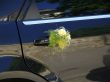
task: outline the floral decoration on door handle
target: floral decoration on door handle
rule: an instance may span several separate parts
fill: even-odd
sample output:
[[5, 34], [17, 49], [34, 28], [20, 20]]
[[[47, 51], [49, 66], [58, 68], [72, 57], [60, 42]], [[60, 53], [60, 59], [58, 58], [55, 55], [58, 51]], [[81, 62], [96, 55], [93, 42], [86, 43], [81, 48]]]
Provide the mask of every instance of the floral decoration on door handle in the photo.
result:
[[49, 46], [52, 47], [59, 47], [57, 48], [63, 49], [70, 45], [71, 37], [70, 32], [63, 27], [60, 27], [60, 28], [53, 30], [49, 31]]

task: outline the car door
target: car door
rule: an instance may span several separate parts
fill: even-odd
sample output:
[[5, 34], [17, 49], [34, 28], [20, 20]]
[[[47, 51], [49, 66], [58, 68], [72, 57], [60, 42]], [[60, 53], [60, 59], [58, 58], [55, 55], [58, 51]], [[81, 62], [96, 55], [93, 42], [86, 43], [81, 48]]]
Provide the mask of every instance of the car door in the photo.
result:
[[[22, 55], [21, 50], [20, 42], [17, 28], [16, 22], [15, 22], [18, 15], [19, 10], [23, 4], [24, 0], [0, 0], [0, 81], [3, 82], [16, 80], [20, 81], [21, 80], [26, 81], [22, 79], [23, 78], [25, 78], [25, 71], [27, 74], [27, 69], [24, 63]], [[25, 80], [27, 81], [29, 80]]]
[[[29, 70], [25, 63], [25, 59], [23, 57], [22, 50], [21, 46], [20, 39], [19, 31], [17, 27], [17, 19], [19, 15], [19, 13], [23, 7], [24, 5], [24, 4], [28, 6], [29, 4], [28, 5], [29, 1], [27, 4], [27, 0], [0, 0], [0, 82], [8, 82], [6, 81], [13, 82], [17, 82], [21, 81], [26, 82], [24, 81], [29, 82], [45, 82], [45, 80], [40, 77], [41, 76], [36, 75], [29, 71]], [[43, 67], [40, 63], [39, 65], [36, 65], [40, 67], [41, 65], [43, 69]], [[27, 60], [29, 60], [28, 58]]]
[[[110, 4], [106, 2], [99, 2], [104, 5], [102, 6], [95, 2], [88, 2], [88, 3], [84, 1], [82, 2], [72, 2], [72, 0], [69, 1], [65, 0], [51, 1], [53, 0], [47, 1], [43, 0], [39, 1], [35, 1], [33, 0], [30, 7], [25, 15], [25, 18], [21, 21], [18, 22], [19, 26], [20, 33], [23, 46], [23, 51], [25, 56], [42, 62], [48, 67], [56, 73], [59, 74], [62, 79], [66, 82], [71, 81], [71, 82], [76, 81], [74, 82], [84, 81], [84, 82], [88, 81], [92, 82], [97, 81], [103, 82], [101, 81], [109, 80], [108, 78], [98, 79], [99, 78], [97, 77], [102, 78], [106, 72], [108, 77], [109, 74], [107, 72], [109, 72], [108, 68], [110, 63], [109, 60], [109, 51], [110, 45], [109, 47], [110, 19], [110, 14], [108, 7], [102, 3]], [[54, 30], [59, 28], [63, 26], [70, 32], [72, 40], [70, 46], [62, 51], [57, 49], [51, 48], [47, 45], [36, 45], [37, 41], [41, 41], [49, 38], [48, 30]], [[27, 62], [27, 63], [32, 71], [33, 70], [36, 74], [36, 66]], [[76, 5], [74, 9], [72, 11], [73, 3], [75, 6]], [[80, 3], [80, 5], [78, 5], [74, 4], [75, 3]], [[95, 7], [93, 5], [94, 3]], [[76, 8], [79, 7], [80, 6], [80, 8]]]

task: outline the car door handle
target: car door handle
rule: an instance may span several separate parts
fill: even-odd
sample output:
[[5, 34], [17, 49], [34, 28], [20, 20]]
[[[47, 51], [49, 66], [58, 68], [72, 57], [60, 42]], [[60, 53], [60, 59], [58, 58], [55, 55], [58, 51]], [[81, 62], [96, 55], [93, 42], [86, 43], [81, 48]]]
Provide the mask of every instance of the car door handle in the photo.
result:
[[48, 46], [49, 42], [49, 37], [47, 35], [46, 37], [40, 38], [42, 39], [34, 40], [33, 44], [36, 46]]

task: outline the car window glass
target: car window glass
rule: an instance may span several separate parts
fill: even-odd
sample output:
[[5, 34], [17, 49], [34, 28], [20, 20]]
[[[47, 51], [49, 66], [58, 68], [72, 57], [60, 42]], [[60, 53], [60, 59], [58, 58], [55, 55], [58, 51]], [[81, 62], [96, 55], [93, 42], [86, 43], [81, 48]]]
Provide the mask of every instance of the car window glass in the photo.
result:
[[36, 8], [38, 9], [42, 19], [58, 18], [67, 17], [83, 16], [94, 15], [106, 14], [110, 13], [110, 1], [108, 0], [36, 0]]

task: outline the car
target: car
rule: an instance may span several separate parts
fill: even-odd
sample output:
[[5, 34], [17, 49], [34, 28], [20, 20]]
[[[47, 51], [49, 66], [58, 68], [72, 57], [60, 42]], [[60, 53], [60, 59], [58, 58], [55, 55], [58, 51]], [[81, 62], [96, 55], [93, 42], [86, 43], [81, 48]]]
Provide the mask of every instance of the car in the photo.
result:
[[[110, 68], [110, 58], [109, 54], [110, 46], [110, 16], [109, 12], [97, 14], [85, 13], [82, 12], [78, 14], [79, 11], [74, 14], [74, 10], [70, 9], [66, 15], [66, 12], [68, 8], [63, 10], [61, 5], [63, 3], [59, 1], [61, 0], [54, 2], [49, 2], [45, 0], [11, 0], [1, 0], [0, 3], [0, 81], [3, 82], [10, 81], [15, 82], [13, 81], [41, 82], [78, 82], [82, 81], [87, 82], [109, 82], [110, 71], [109, 66]], [[62, 50], [54, 48], [50, 48], [48, 45], [49, 34], [48, 31], [50, 30], [54, 30], [60, 28], [60, 27], [64, 27], [65, 29], [69, 31], [70, 34], [72, 39], [70, 45], [67, 49]], [[92, 12], [96, 10], [89, 10], [90, 11]]]

